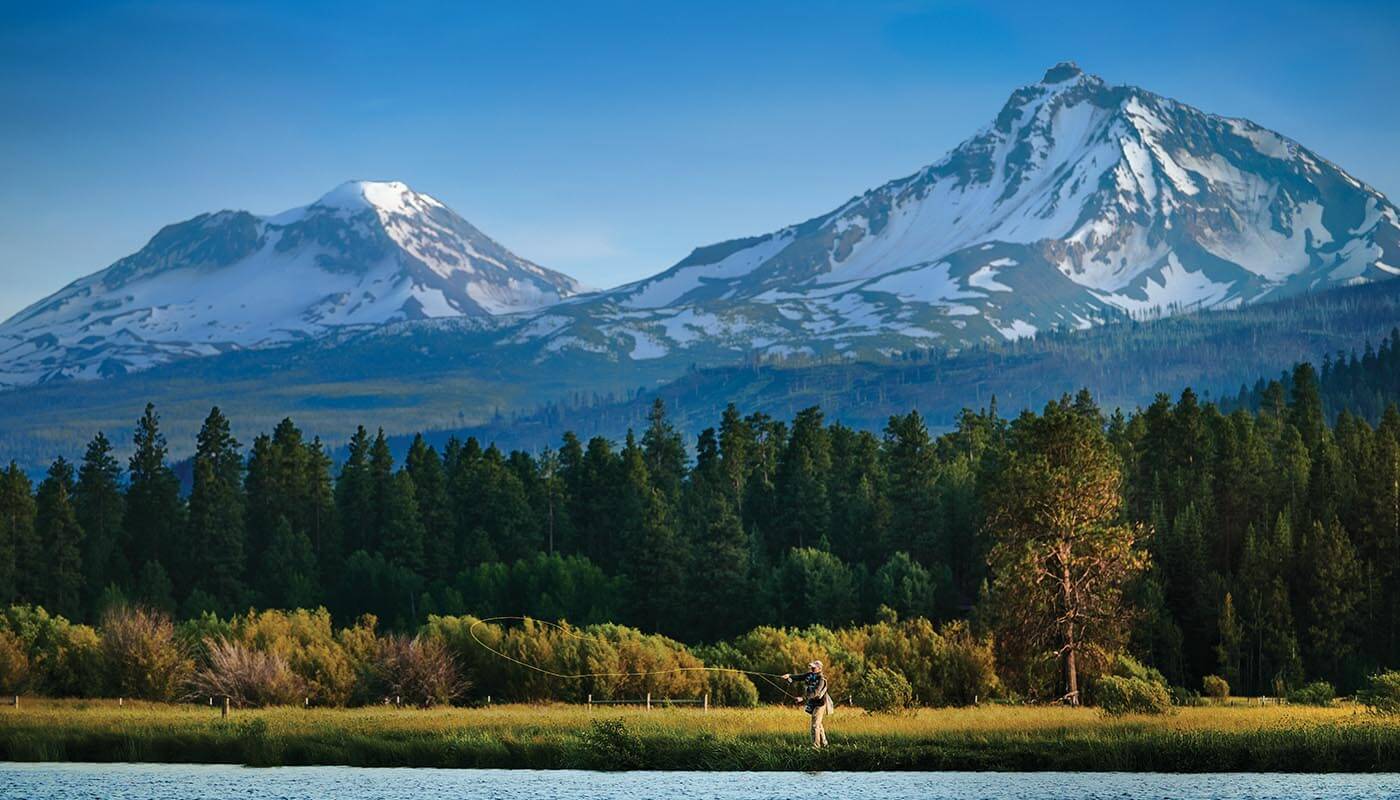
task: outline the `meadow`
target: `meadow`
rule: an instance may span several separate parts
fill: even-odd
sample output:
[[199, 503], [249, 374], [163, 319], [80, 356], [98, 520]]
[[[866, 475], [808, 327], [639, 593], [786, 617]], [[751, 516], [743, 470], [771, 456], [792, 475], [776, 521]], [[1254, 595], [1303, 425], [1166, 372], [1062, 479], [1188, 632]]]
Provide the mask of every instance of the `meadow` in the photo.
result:
[[597, 708], [573, 705], [510, 705], [476, 708], [234, 709], [227, 719], [212, 707], [109, 700], [51, 700], [23, 698], [19, 707], [0, 707], [0, 760], [236, 763], [254, 766], [303, 765], [401, 766], [467, 768], [734, 770], [1012, 770], [1200, 772], [1371, 772], [1400, 770], [1400, 721], [1371, 714], [1349, 703], [1322, 708], [1238, 703], [1178, 709], [1169, 715], [1109, 717], [1094, 709], [992, 705], [960, 709], [923, 709], [903, 715], [876, 715], [845, 707], [829, 720], [830, 748], [814, 752], [806, 740], [807, 716], [797, 709]]

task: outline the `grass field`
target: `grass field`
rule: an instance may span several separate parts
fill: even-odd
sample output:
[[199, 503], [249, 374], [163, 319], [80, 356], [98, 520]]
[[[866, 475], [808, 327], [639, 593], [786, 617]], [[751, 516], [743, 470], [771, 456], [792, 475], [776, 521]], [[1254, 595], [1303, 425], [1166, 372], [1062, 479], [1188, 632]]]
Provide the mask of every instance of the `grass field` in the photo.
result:
[[1351, 705], [1323, 708], [1234, 705], [1182, 709], [1168, 716], [1108, 718], [1091, 709], [1006, 707], [924, 710], [908, 716], [878, 716], [843, 708], [827, 725], [832, 746], [818, 753], [806, 745], [807, 716], [797, 709], [590, 709], [578, 706], [500, 706], [484, 709], [409, 710], [388, 708], [235, 710], [227, 720], [208, 706], [166, 705], [105, 700], [55, 701], [24, 698], [19, 709], [0, 706], [0, 761], [123, 761], [237, 763], [259, 766], [322, 764], [451, 767], [738, 770], [979, 770], [1400, 772], [1400, 721], [1372, 716]]

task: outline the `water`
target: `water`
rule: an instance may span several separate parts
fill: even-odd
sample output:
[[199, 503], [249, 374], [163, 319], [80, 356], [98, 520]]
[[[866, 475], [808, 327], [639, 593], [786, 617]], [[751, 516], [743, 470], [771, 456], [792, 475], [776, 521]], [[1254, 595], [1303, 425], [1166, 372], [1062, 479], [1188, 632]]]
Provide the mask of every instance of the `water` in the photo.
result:
[[1167, 774], [1087, 773], [750, 773], [455, 770], [300, 767], [261, 769], [214, 765], [82, 764], [0, 764], [0, 798], [47, 800], [292, 800], [333, 798], [337, 800], [590, 800], [609, 798], [672, 800], [885, 800], [892, 797], [926, 800], [1049, 800], [1061, 798], [1091, 798], [1095, 800], [1273, 800], [1340, 800], [1400, 797], [1400, 775]]

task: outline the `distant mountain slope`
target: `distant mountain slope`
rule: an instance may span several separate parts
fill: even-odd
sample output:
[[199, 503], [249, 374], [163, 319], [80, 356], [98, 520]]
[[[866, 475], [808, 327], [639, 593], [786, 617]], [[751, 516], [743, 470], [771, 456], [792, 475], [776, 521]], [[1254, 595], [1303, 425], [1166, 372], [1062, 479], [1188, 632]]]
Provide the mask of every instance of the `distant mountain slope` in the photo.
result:
[[[890, 415], [918, 409], [935, 429], [952, 427], [961, 409], [984, 407], [995, 398], [1003, 414], [1011, 416], [1082, 388], [1090, 389], [1106, 409], [1146, 406], [1159, 391], [1174, 394], [1189, 386], [1209, 398], [1232, 398], [1262, 378], [1275, 378], [1301, 360], [1321, 363], [1327, 354], [1361, 352], [1366, 342], [1378, 346], [1400, 326], [1400, 281], [1369, 287], [1346, 287], [1232, 309], [1197, 312], [1143, 321], [1125, 321], [1085, 330], [972, 348], [951, 356], [938, 355], [879, 362], [836, 361], [812, 364], [752, 364], [692, 370], [673, 382], [615, 402], [580, 402], [577, 398], [548, 403], [524, 415], [432, 434], [434, 442], [470, 435], [505, 446], [535, 448], [557, 441], [564, 431], [619, 438], [630, 428], [643, 428], [653, 399], [662, 397], [679, 427], [693, 434], [716, 421], [731, 401], [746, 413], [760, 411], [787, 420], [804, 408], [819, 404], [827, 416], [858, 428], [880, 430]], [[1338, 405], [1372, 417], [1380, 406], [1370, 403]]]
[[1016, 90], [993, 122], [936, 163], [857, 197], [825, 215], [769, 234], [706, 246], [657, 276], [550, 310], [571, 317], [542, 333], [553, 351], [599, 348], [602, 339], [620, 336], [619, 357], [642, 359], [718, 346], [772, 353], [852, 353], [955, 347], [1067, 328], [1081, 328], [1126, 314], [1225, 307], [1330, 287], [1385, 280], [1400, 273], [1400, 213], [1384, 196], [1298, 143], [1246, 120], [1216, 116], [1133, 86], [1112, 86], [1066, 62], [1050, 69], [1040, 82]]
[[1400, 322], [1400, 281], [1343, 288], [1232, 309], [1184, 314], [1154, 321], [1126, 321], [1086, 330], [980, 346], [946, 357], [936, 352], [885, 360], [763, 363], [675, 371], [660, 361], [617, 362], [601, 354], [581, 354], [543, 370], [511, 348], [486, 347], [497, 331], [445, 331], [439, 326], [406, 323], [396, 330], [341, 334], [337, 339], [181, 361], [104, 381], [55, 383], [0, 394], [0, 459], [15, 458], [41, 472], [57, 453], [77, 458], [95, 429], [102, 429], [123, 448], [144, 402], [156, 401], [175, 457], [191, 453], [197, 428], [212, 404], [224, 408], [244, 442], [290, 415], [309, 433], [338, 445], [358, 423], [396, 433], [430, 431], [440, 441], [453, 431], [514, 447], [536, 448], [554, 443], [565, 429], [616, 437], [641, 424], [652, 397], [663, 397], [684, 430], [712, 424], [727, 402], [787, 419], [803, 407], [820, 404], [829, 416], [859, 427], [881, 428], [890, 414], [918, 408], [935, 427], [948, 426], [962, 407], [985, 405], [994, 394], [1006, 415], [1087, 386], [1109, 407], [1146, 403], [1157, 391], [1176, 392], [1188, 385], [1216, 397], [1288, 368], [1297, 361], [1382, 340]]
[[341, 328], [447, 316], [500, 314], [538, 308], [579, 292], [577, 281], [516, 256], [430, 196], [414, 192], [403, 184], [357, 181], [344, 184], [309, 205], [266, 218], [235, 210], [206, 214], [163, 228], [143, 249], [33, 305], [0, 325], [0, 385], [22, 385], [60, 378], [101, 378], [177, 359], [318, 337]]

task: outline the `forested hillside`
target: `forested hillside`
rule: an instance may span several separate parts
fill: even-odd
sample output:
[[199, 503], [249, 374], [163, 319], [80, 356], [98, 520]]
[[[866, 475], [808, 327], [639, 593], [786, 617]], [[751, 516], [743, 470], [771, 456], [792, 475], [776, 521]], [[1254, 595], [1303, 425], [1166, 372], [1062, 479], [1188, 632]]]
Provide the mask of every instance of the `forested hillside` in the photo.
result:
[[[679, 429], [698, 434], [732, 402], [745, 409], [788, 419], [804, 408], [819, 404], [827, 417], [854, 427], [879, 431], [890, 416], [918, 408], [931, 428], [944, 432], [955, 425], [964, 406], [981, 407], [995, 397], [1008, 412], [1035, 409], [1062, 394], [1088, 386], [1104, 409], [1130, 409], [1149, 403], [1157, 392], [1177, 393], [1189, 385], [1203, 398], [1235, 397], [1243, 387], [1255, 387], [1260, 376], [1275, 377], [1301, 359], [1321, 359], [1341, 351], [1356, 354], [1365, 342], [1380, 343], [1400, 318], [1400, 284], [1387, 282], [1324, 292], [1236, 309], [1127, 319], [1084, 331], [1044, 331], [1032, 339], [947, 353], [937, 349], [896, 354], [883, 362], [866, 360], [754, 362], [741, 366], [697, 369], [653, 391], [640, 390], [617, 402], [599, 402], [596, 396], [575, 396], [546, 403], [534, 411], [460, 430], [429, 432], [430, 441], [441, 444], [454, 433], [526, 448], [557, 439], [565, 430], [618, 437], [628, 428], [645, 426], [652, 397], [663, 397]], [[1367, 415], [1374, 420], [1380, 409], [1369, 399]]]
[[[1087, 392], [1008, 419], [993, 406], [960, 414], [952, 431], [934, 438], [919, 413], [892, 416], [879, 434], [830, 423], [815, 406], [786, 421], [729, 408], [692, 442], [678, 433], [658, 400], [644, 428], [619, 443], [565, 434], [558, 447], [531, 454], [454, 438], [439, 452], [418, 438], [398, 465], [383, 434], [355, 431], [343, 466], [334, 470], [324, 442], [306, 438], [290, 419], [243, 449], [216, 408], [198, 436], [192, 492], [182, 497], [154, 407], [137, 422], [133, 455], [123, 466], [105, 434], [96, 435], [78, 465], [59, 459], [36, 486], [12, 463], [0, 487], [0, 603], [37, 603], [73, 619], [91, 619], [122, 598], [192, 616], [208, 611], [327, 606], [342, 623], [371, 612], [394, 629], [412, 629], [430, 614], [525, 614], [580, 623], [621, 622], [690, 642], [717, 642], [762, 624], [839, 626], [877, 619], [885, 606], [901, 617], [968, 618], [1009, 654], [1014, 633], [998, 615], [1011, 588], [988, 568], [1033, 496], [1055, 478], [1035, 466], [1065, 448], [1088, 453], [1104, 494], [1103, 519], [1141, 532], [1127, 544], [1147, 557], [1145, 569], [1126, 573], [1126, 605], [1098, 633], [1104, 645], [1124, 646], [1183, 686], [1216, 672], [1244, 691], [1266, 691], [1314, 676], [1352, 687], [1373, 667], [1400, 664], [1400, 415], [1394, 403], [1396, 333], [1376, 350], [1317, 371], [1307, 363], [1245, 395], [1245, 407], [1226, 412], [1188, 390], [1130, 415], [1104, 413]], [[1331, 420], [1327, 408], [1364, 397], [1388, 402], [1375, 424], [1344, 409]]]

